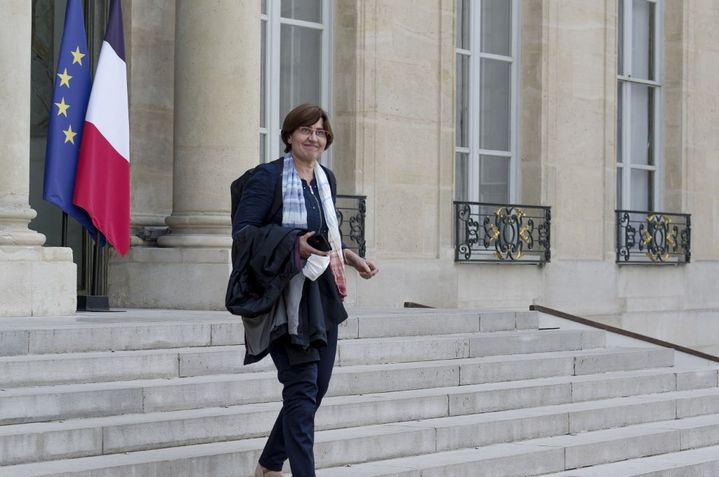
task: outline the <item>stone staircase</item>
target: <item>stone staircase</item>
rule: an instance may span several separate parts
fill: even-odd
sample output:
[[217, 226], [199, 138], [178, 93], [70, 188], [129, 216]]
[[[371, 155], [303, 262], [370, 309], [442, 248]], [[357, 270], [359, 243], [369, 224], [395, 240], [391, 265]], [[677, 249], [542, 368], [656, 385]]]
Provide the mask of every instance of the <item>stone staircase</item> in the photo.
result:
[[[341, 326], [337, 360], [331, 386], [316, 419], [316, 458], [320, 477], [585, 476], [719, 476], [719, 366], [714, 363], [531, 312], [480, 312], [461, 310], [351, 310], [351, 318]], [[250, 477], [279, 407], [280, 388], [270, 359], [245, 367], [242, 322], [226, 313], [145, 310], [49, 319], [1, 319], [0, 329], [0, 476], [165, 477]]]

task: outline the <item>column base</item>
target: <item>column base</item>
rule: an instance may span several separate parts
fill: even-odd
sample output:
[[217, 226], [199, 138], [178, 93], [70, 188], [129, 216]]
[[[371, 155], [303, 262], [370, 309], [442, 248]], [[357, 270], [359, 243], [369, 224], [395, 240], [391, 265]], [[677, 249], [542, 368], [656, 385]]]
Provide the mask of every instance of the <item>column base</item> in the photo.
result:
[[131, 249], [124, 258], [113, 254], [110, 260], [108, 275], [108, 293], [112, 307], [185, 309], [196, 310], [223, 310], [227, 283], [231, 269], [231, 250], [227, 248], [216, 249], [206, 248], [171, 248], [137, 247]]
[[77, 295], [77, 311], [100, 312], [110, 312], [108, 295]]
[[63, 247], [15, 246], [0, 246], [0, 316], [38, 316], [75, 314], [76, 305], [77, 271], [72, 258], [72, 249]]

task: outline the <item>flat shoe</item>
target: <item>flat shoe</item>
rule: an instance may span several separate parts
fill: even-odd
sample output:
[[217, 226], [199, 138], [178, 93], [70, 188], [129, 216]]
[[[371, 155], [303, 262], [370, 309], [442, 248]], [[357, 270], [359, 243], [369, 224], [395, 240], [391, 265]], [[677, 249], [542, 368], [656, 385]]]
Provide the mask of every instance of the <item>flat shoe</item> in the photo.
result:
[[258, 463], [257, 468], [256, 466], [254, 477], [285, 477], [285, 474], [279, 471], [273, 471], [265, 468]]

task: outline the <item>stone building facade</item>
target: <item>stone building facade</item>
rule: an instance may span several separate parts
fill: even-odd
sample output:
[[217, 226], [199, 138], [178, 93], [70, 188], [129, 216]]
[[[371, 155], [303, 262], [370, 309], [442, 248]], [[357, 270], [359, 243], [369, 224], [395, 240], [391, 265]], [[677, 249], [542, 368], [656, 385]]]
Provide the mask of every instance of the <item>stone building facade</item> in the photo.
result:
[[[277, 151], [277, 124], [289, 106], [308, 100], [323, 103], [333, 119], [336, 139], [326, 159], [338, 176], [340, 192], [367, 196], [365, 235], [367, 254], [380, 262], [381, 275], [366, 283], [351, 275], [351, 304], [400, 306], [406, 301], [446, 307], [523, 308], [534, 303], [600, 319], [620, 326], [707, 350], [719, 350], [719, 297], [714, 280], [719, 270], [719, 199], [714, 182], [719, 180], [719, 93], [716, 80], [719, 69], [719, 8], [714, 0], [265, 0], [158, 0], [153, 2], [123, 0], [130, 100], [133, 247], [126, 257], [110, 257], [107, 290], [113, 306], [221, 309], [229, 266], [229, 183], [241, 173]], [[43, 1], [7, 0], [3, 16], [10, 15], [0, 35], [0, 86], [12, 119], [0, 131], [0, 159], [6, 172], [0, 176], [0, 313], [6, 315], [70, 314], [74, 309], [77, 271], [68, 248], [48, 246], [31, 222], [30, 120], [32, 26]], [[538, 266], [508, 262], [460, 263], [454, 259], [459, 238], [454, 200], [517, 203], [551, 208], [551, 260]], [[617, 209], [691, 214], [690, 262], [671, 265], [617, 263]], [[466, 121], [469, 140], [461, 138]]]

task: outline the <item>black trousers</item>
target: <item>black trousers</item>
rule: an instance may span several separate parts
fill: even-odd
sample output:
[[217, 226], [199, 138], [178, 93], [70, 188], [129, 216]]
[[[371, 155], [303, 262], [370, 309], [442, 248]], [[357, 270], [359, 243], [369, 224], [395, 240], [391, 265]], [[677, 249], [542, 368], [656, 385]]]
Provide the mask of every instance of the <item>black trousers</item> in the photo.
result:
[[286, 348], [288, 344], [283, 341], [273, 343], [270, 348], [270, 353], [278, 372], [278, 379], [283, 385], [283, 404], [258, 463], [267, 469], [281, 471], [285, 459], [289, 459], [292, 477], [315, 477], [315, 467], [313, 447], [314, 441], [314, 416], [328, 388], [335, 360], [338, 329], [336, 325], [331, 325], [327, 330], [327, 346], [319, 349], [320, 360], [315, 362], [290, 365]]

